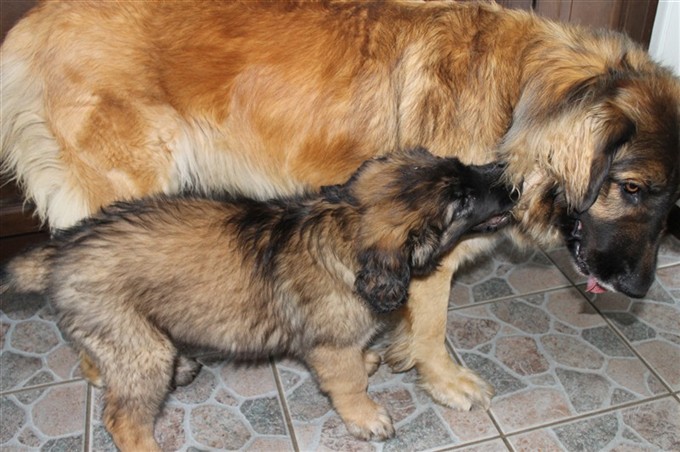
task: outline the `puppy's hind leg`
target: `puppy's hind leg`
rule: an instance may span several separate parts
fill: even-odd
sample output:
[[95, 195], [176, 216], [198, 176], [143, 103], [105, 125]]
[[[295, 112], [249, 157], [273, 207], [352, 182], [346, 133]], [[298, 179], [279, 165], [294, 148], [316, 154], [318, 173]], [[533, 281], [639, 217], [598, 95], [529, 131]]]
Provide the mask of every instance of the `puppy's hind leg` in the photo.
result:
[[106, 384], [104, 418], [104, 422], [116, 445], [122, 451], [156, 451], [160, 449], [154, 438], [154, 422], [162, 404], [170, 389], [174, 363], [173, 349], [169, 348], [145, 350], [136, 350], [136, 356], [128, 356], [129, 362], [119, 362], [117, 372], [105, 372]]
[[[308, 363], [317, 376], [321, 389], [330, 396], [332, 403], [352, 435], [364, 440], [384, 440], [394, 436], [394, 430], [390, 416], [385, 409], [369, 398], [367, 393], [368, 381], [367, 369], [368, 365], [363, 351], [357, 347], [339, 348], [327, 346], [320, 346], [312, 350], [307, 357]], [[371, 361], [375, 358], [371, 355]]]
[[91, 384], [96, 387], [101, 387], [104, 385], [100, 370], [87, 352], [81, 350], [79, 353], [80, 359], [80, 366], [81, 372], [84, 378]]
[[106, 386], [104, 395], [105, 405], [103, 416], [104, 423], [118, 448], [123, 451], [156, 451], [161, 450], [154, 438], [154, 423], [163, 402], [171, 388], [177, 352], [169, 339], [161, 332], [141, 318], [128, 318], [126, 322], [120, 322], [120, 331], [114, 331], [108, 341], [91, 342], [89, 350], [96, 354], [95, 360], [99, 366]]

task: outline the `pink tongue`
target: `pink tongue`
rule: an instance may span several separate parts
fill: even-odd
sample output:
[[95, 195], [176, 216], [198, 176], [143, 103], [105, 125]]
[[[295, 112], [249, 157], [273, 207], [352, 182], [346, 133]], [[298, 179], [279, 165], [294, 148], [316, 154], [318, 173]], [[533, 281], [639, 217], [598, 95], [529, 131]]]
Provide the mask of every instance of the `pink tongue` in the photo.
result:
[[595, 278], [594, 276], [589, 276], [587, 283], [586, 290], [586, 291], [591, 293], [598, 294], [606, 292], [607, 290], [601, 286], [599, 284]]

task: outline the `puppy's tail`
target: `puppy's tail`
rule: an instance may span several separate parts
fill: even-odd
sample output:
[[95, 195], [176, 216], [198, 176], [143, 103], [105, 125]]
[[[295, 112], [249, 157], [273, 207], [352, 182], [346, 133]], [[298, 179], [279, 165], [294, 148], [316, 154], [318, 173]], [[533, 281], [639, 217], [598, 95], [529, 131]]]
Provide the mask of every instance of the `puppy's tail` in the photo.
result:
[[28, 293], [33, 292], [44, 293], [47, 289], [50, 271], [50, 261], [56, 250], [53, 246], [43, 244], [32, 249], [10, 260], [2, 269], [0, 273], [0, 294], [3, 294], [10, 289], [19, 293]]

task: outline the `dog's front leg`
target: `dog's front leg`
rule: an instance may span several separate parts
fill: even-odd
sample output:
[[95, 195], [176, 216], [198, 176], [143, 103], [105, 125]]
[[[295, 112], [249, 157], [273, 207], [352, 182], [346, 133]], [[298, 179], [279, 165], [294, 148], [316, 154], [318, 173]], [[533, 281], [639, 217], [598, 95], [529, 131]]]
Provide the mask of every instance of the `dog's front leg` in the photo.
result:
[[391, 419], [385, 408], [379, 405], [370, 398], [367, 393], [368, 381], [367, 366], [362, 348], [356, 347], [347, 347], [341, 348], [329, 346], [320, 346], [312, 350], [306, 357], [307, 362], [315, 373], [322, 391], [328, 394], [336, 410], [344, 422], [349, 432], [354, 436], [364, 440], [384, 440], [394, 436], [394, 430]]
[[437, 271], [424, 278], [415, 278], [411, 281], [410, 296], [402, 321], [394, 332], [390, 345], [385, 355], [386, 362], [397, 372], [405, 371], [415, 366], [419, 374], [421, 385], [436, 401], [446, 406], [462, 410], [469, 410], [474, 404], [488, 409], [493, 392], [492, 387], [472, 371], [457, 364], [453, 361], [446, 348], [445, 341], [449, 294], [452, 275], [466, 257], [475, 255], [492, 243], [485, 239], [472, 239], [458, 245], [450, 255], [446, 257]]

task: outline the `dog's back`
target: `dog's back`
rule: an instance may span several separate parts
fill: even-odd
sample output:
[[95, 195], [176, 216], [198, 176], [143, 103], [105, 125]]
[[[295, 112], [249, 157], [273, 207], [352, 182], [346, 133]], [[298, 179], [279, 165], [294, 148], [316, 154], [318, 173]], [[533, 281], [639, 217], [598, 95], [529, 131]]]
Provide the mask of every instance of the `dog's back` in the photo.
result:
[[[11, 30], [2, 48], [3, 141], [0, 152], [5, 172], [16, 176], [27, 196], [35, 201], [38, 215], [54, 228], [67, 227], [113, 201], [188, 188], [229, 190], [260, 199], [299, 193], [303, 188], [340, 183], [367, 158], [396, 148], [431, 144], [436, 153], [465, 153], [468, 161], [492, 160], [493, 156], [474, 152], [498, 141], [496, 136], [460, 141], [471, 132], [490, 135], [489, 127], [464, 127], [466, 134], [451, 133], [451, 142], [433, 143], [434, 137], [419, 136], [420, 123], [432, 128], [451, 114], [420, 113], [411, 85], [418, 85], [424, 65], [417, 46], [404, 57], [400, 53], [411, 39], [428, 43], [442, 25], [429, 13], [430, 7], [396, 2], [219, 2], [44, 2]], [[439, 5], [432, 10], [445, 9], [473, 28], [480, 11], [494, 18], [499, 7]], [[461, 25], [451, 42], [467, 43], [476, 32]], [[399, 91], [405, 100], [388, 100]], [[406, 77], [417, 79], [412, 83], [401, 80]]]

